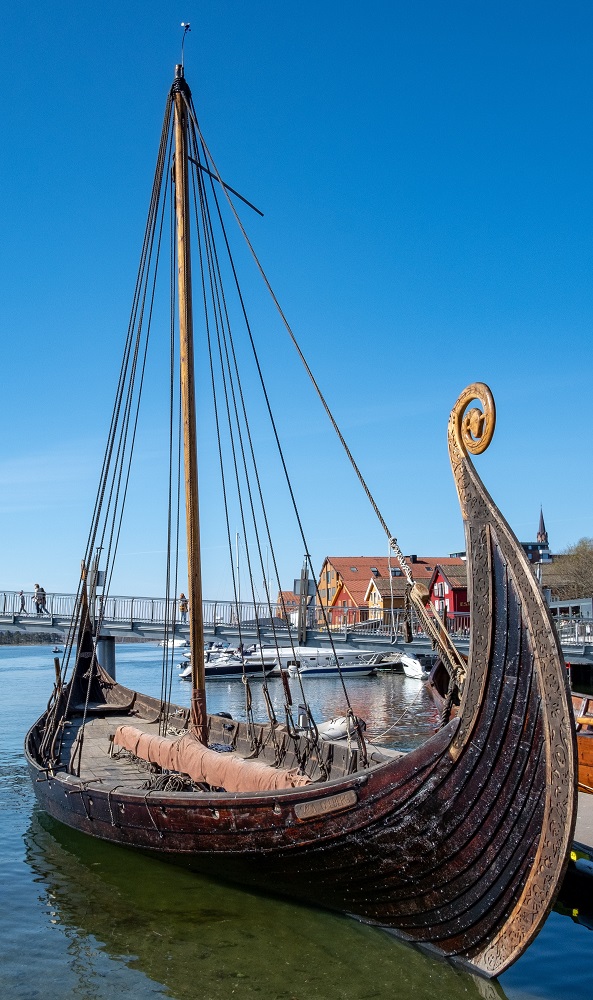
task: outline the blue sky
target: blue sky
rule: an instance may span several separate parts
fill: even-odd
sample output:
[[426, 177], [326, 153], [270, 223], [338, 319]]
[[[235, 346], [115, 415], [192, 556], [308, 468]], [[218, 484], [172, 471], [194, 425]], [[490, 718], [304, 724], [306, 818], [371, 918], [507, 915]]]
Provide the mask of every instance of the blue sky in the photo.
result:
[[[20, 589], [41, 582], [49, 592], [75, 590], [119, 366], [165, 100], [180, 49], [180, 21], [193, 23], [186, 47], [186, 72], [205, 134], [224, 178], [265, 212], [264, 219], [242, 211], [249, 233], [286, 313], [386, 519], [406, 552], [437, 555], [464, 548], [463, 530], [445, 448], [448, 410], [465, 384], [480, 379], [491, 385], [498, 407], [498, 428], [489, 452], [476, 461], [489, 490], [522, 541], [534, 538], [542, 504], [553, 551], [592, 535], [591, 406], [593, 96], [593, 8], [586, 2], [385, 2], [221, 0], [215, 4], [138, 3], [15, 3], [3, 13], [0, 46], [3, 144], [0, 154], [2, 364], [0, 478], [0, 586]], [[385, 540], [300, 376], [290, 373], [281, 331], [262, 320], [261, 337], [276, 369], [280, 418], [315, 565], [327, 554], [385, 554]], [[122, 565], [114, 582], [117, 593], [162, 594], [162, 550], [155, 519], [159, 503], [166, 435], [150, 396], [131, 499], [138, 504], [121, 545]], [[227, 597], [228, 582], [214, 516], [204, 543], [205, 597]], [[288, 587], [301, 566], [302, 543], [286, 534], [278, 543], [282, 581]], [[207, 468], [201, 467], [205, 524], [215, 507]]]

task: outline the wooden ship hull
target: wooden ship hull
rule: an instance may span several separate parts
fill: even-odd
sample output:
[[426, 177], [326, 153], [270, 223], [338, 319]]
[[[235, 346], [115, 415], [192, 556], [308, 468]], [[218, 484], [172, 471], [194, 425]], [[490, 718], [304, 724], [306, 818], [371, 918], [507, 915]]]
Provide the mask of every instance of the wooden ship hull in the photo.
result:
[[[206, 712], [195, 432], [188, 170], [195, 165], [194, 191], [205, 174], [225, 188], [219, 174], [200, 161], [206, 152], [182, 69], [178, 67], [165, 116], [154, 191], [165, 189], [174, 166], [180, 342], [179, 348], [186, 503], [188, 593], [193, 697], [189, 713], [115, 684], [96, 661], [100, 622], [92, 623], [83, 582], [77, 617], [48, 709], [27, 734], [25, 748], [34, 789], [43, 810], [70, 827], [123, 846], [143, 849], [249, 885], [350, 914], [389, 929], [402, 938], [492, 977], [515, 961], [538, 932], [552, 906], [566, 869], [576, 813], [575, 746], [565, 668], [554, 626], [522, 549], [484, 488], [468, 455], [487, 448], [494, 426], [494, 403], [487, 387], [477, 382], [461, 395], [451, 415], [448, 435], [450, 456], [465, 525], [472, 633], [467, 665], [443, 633], [432, 635], [451, 672], [448, 702], [459, 692], [459, 712], [422, 746], [406, 755], [367, 745], [347, 700], [355, 731], [345, 743], [323, 742], [309, 715], [309, 728], [291, 727], [287, 684], [285, 727], [269, 712], [269, 724], [242, 723]], [[106, 530], [102, 517], [111, 517], [109, 552], [116, 552], [120, 521], [118, 507], [132, 408], [125, 403], [134, 395], [122, 376], [85, 561], [87, 566]], [[407, 600], [431, 635], [436, 627], [426, 609], [427, 593], [412, 580], [411, 569], [372, 501], [408, 583]], [[153, 196], [145, 247], [158, 229], [158, 194]], [[121, 413], [127, 421], [118, 446], [115, 441]], [[327, 411], [361, 482], [360, 474], [331, 415]], [[169, 160], [172, 114], [176, 156]], [[77, 646], [70, 680], [65, 676]], [[466, 409], [476, 399], [484, 409]], [[125, 358], [133, 355], [129, 338]], [[134, 316], [144, 315], [135, 302]]]
[[[572, 691], [572, 705], [575, 723], [576, 735], [578, 779], [578, 790], [593, 795], [593, 697]], [[426, 685], [437, 707], [441, 710], [445, 703], [449, 675], [445, 666], [442, 661], [438, 660], [431, 672]], [[453, 706], [451, 714], [456, 715], [457, 707]]]
[[[70, 708], [61, 719], [62, 740], [59, 758], [48, 766], [47, 718], [42, 717], [28, 733], [26, 748], [34, 789], [42, 807], [55, 818], [83, 832], [120, 844], [178, 857], [209, 872], [360, 917], [491, 976], [499, 973], [520, 955], [548, 914], [565, 871], [575, 818], [574, 739], [564, 665], [551, 619], [522, 551], [481, 484], [468, 457], [456, 455], [454, 468], [466, 519], [472, 622], [469, 662], [458, 715], [418, 749], [400, 757], [372, 749], [365, 768], [356, 749], [330, 744], [308, 766], [310, 785], [262, 792], [191, 791], [165, 792], [143, 788], [146, 772], [109, 754], [116, 726], [131, 722], [146, 732], [157, 732], [161, 703], [116, 685], [98, 666], [85, 716], [72, 691], [57, 695]], [[208, 742], [232, 744], [238, 756], [249, 757], [253, 751], [246, 725], [210, 715]], [[81, 684], [81, 669], [88, 669], [91, 638], [81, 633], [77, 671], [71, 684]], [[283, 767], [290, 769], [297, 759], [279, 726], [275, 740], [282, 743]], [[274, 765], [269, 732], [261, 726], [261, 757]], [[179, 714], [179, 730], [186, 728], [188, 715]]]

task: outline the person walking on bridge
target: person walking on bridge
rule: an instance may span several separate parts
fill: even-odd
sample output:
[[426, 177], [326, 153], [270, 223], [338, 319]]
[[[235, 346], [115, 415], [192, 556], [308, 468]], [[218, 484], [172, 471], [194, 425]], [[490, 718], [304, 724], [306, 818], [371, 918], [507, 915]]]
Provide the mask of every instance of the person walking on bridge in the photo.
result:
[[181, 623], [187, 623], [188, 603], [187, 599], [184, 593], [181, 591], [179, 601], [179, 607], [180, 617]]
[[22, 589], [19, 593], [20, 605], [18, 613], [27, 615], [26, 604], [26, 600]]
[[36, 601], [38, 608], [38, 613], [49, 614], [49, 612], [46, 606], [46, 593], [43, 587], [38, 587], [36, 595]]

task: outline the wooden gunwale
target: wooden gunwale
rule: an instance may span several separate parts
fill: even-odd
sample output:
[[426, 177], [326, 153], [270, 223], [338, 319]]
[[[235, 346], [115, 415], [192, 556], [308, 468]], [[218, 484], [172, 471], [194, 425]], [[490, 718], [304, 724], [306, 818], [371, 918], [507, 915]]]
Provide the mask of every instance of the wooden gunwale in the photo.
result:
[[[378, 800], [382, 801], [399, 788], [409, 779], [406, 773], [398, 774], [407, 764], [405, 756], [391, 762], [379, 765], [369, 771], [355, 773], [346, 777], [337, 777], [323, 783], [310, 785], [303, 788], [277, 790], [273, 794], [262, 792], [228, 794], [223, 792], [188, 792], [172, 793], [150, 792], [150, 800], [159, 805], [163, 805], [182, 810], [187, 806], [198, 806], [208, 810], [214, 807], [221, 813], [239, 813], [244, 810], [254, 808], [264, 811], [273, 808], [273, 803], [277, 800], [287, 807], [292, 807], [295, 803], [327, 798], [329, 793], [334, 794], [341, 789], [373, 783], [378, 771], [388, 767], [391, 773], [389, 782], [382, 783], [378, 790]], [[449, 740], [448, 734], [439, 735], [432, 744], [436, 757], [446, 753]], [[122, 795], [128, 805], [144, 802], [145, 792], [126, 790]], [[418, 783], [422, 783], [426, 768], [435, 764], [428, 759], [425, 764], [417, 760], [414, 770]], [[364, 819], [358, 820], [352, 811], [347, 818], [354, 828], [364, 824]], [[107, 787], [101, 788], [93, 786], [93, 795], [97, 798], [108, 791]], [[269, 829], [275, 833], [280, 822], [272, 814]], [[69, 776], [67, 786], [71, 789], [75, 783], [84, 786], [84, 781], [78, 781]], [[51, 783], [61, 781], [61, 772], [56, 772], [55, 778], [51, 779]], [[258, 834], [266, 833], [266, 828], [258, 822]], [[306, 826], [309, 821], [299, 822], [299, 828]], [[389, 805], [385, 805], [381, 811], [385, 811]], [[450, 729], [457, 728], [454, 722]], [[217, 835], [221, 832], [218, 823]]]

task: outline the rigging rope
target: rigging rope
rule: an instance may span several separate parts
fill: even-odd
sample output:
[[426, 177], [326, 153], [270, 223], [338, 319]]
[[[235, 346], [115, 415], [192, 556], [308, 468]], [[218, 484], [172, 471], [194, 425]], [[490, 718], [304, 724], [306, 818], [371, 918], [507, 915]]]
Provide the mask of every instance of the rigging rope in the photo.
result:
[[[189, 91], [181, 90], [188, 114], [194, 201], [212, 389], [234, 599], [236, 605], [247, 712], [253, 743], [256, 739], [251, 696], [246, 671], [239, 602], [239, 586], [233, 565], [227, 478], [224, 470], [221, 419], [225, 415], [244, 539], [250, 530], [253, 534], [278, 661], [280, 646], [275, 621], [279, 604], [284, 618], [288, 620], [246, 405], [214, 231], [206, 188], [209, 184], [259, 382], [305, 554], [307, 567], [315, 582], [316, 593], [353, 729], [365, 765], [367, 761], [364, 736], [351, 704], [306, 539], [233, 258], [214, 181], [219, 182], [232, 213], [282, 321], [333, 428], [401, 566], [418, 615], [447, 660], [460, 672], [464, 666], [439, 622], [435, 624], [416, 593], [412, 571], [382, 515], [305, 358], [248, 237], [201, 132]], [[113, 568], [121, 533], [146, 368], [147, 351], [154, 311], [157, 273], [160, 257], [168, 191], [162, 179], [169, 175], [172, 158], [172, 88], [167, 101], [140, 260], [114, 405], [83, 566], [90, 567], [96, 551], [105, 553], [106, 582], [97, 612], [93, 587], [90, 612], [95, 632], [84, 707], [82, 735], [95, 672], [96, 647], [113, 575]], [[165, 622], [160, 727], [166, 731], [173, 676], [173, 645], [166, 642], [176, 627], [181, 489], [180, 470], [181, 434], [177, 435], [177, 493], [174, 481], [175, 416], [174, 295], [175, 246], [171, 248], [172, 309], [169, 396], [169, 453]], [[49, 718], [51, 723], [44, 738], [62, 746], [58, 715], [76, 636], [73, 620]], [[281, 751], [274, 732], [278, 724], [267, 684], [264, 660], [260, 655], [264, 698], [278, 761]], [[301, 673], [297, 671], [298, 684], [310, 724], [307, 738], [316, 750], [322, 768], [317, 728], [304, 691]], [[262, 543], [265, 537], [270, 548], [279, 596], [273, 603]], [[296, 745], [303, 735], [294, 726], [288, 689], [283, 677], [287, 725]], [[246, 545], [246, 550], [253, 605], [257, 607], [252, 558]], [[82, 577], [75, 597], [78, 620], [85, 609]], [[256, 634], [262, 650], [260, 619], [256, 611]], [[297, 654], [291, 629], [288, 638], [295, 658]], [[222, 405], [216, 390], [217, 378], [221, 383]], [[80, 762], [83, 734], [76, 752]]]
[[[84, 607], [83, 596], [84, 581], [98, 541], [98, 552], [106, 548], [106, 583], [99, 604], [99, 614], [95, 616], [95, 594], [92, 588], [90, 613], [95, 622], [93, 648], [84, 706], [83, 723], [86, 717], [96, 658], [96, 648], [113, 570], [113, 562], [117, 550], [129, 480], [131, 460], [136, 436], [138, 414], [146, 361], [146, 351], [152, 318], [160, 241], [160, 234], [157, 240], [157, 253], [153, 256], [156, 233], [162, 233], [162, 214], [159, 228], [159, 209], [167, 152], [171, 147], [171, 103], [168, 97], [161, 135], [147, 221], [117, 388], [94, 508], [83, 561], [83, 568], [75, 600], [75, 610], [67, 637], [61, 672], [61, 684], [63, 688], [70, 669], [74, 646]], [[59, 756], [63, 734], [60, 729], [60, 718], [69, 708], [73, 687], [69, 685], [64, 706], [59, 698], [55, 698], [53, 710], [48, 716], [46, 738], [53, 746], [54, 760]], [[145, 314], [145, 306], [151, 273], [153, 277], [148, 309]], [[143, 333], [145, 337], [144, 352], [141, 347]], [[137, 380], [139, 358], [140, 362], [140, 376]]]
[[[222, 323], [222, 329], [227, 337], [233, 361], [232, 369], [229, 354], [229, 346], [225, 346], [225, 360], [221, 356], [219, 360], [223, 377], [224, 396], [227, 403], [227, 416], [233, 452], [233, 460], [238, 491], [240, 495], [240, 486], [237, 468], [237, 462], [233, 436], [228, 395], [226, 388], [227, 375], [231, 390], [235, 421], [238, 431], [239, 445], [243, 461], [243, 470], [247, 485], [247, 489], [258, 551], [264, 580], [264, 584], [273, 633], [279, 660], [278, 643], [274, 621], [274, 613], [267, 583], [267, 575], [264, 570], [262, 549], [259, 537], [253, 503], [253, 496], [251, 488], [242, 433], [239, 418], [239, 412], [237, 402], [237, 395], [241, 402], [241, 409], [254, 472], [254, 477], [256, 482], [265, 525], [276, 574], [278, 578], [276, 558], [271, 536], [256, 460], [246, 410], [234, 343], [230, 322], [228, 322], [228, 313], [224, 292], [221, 292], [221, 300], [215, 300], [219, 306], [221, 301], [224, 308], [224, 315], [226, 322]], [[251, 348], [257, 368], [258, 374], [270, 421], [274, 434], [277, 449], [281, 460], [295, 515], [305, 548], [308, 552], [307, 543], [297, 507], [293, 489], [288, 472], [271, 407], [258, 356], [238, 279], [219, 203], [214, 186], [211, 180], [212, 197], [217, 208], [219, 225], [224, 239], [230, 266], [233, 274], [236, 290], [242, 310], [243, 318], [248, 335]], [[354, 720], [355, 717], [351, 707], [349, 698], [331, 633], [326, 618], [326, 625], [335, 662], [342, 685], [344, 695], [348, 709], [349, 716]], [[215, 247], [215, 242], [212, 235], [210, 244], [216, 265], [216, 273], [220, 277], [220, 269]], [[297, 675], [302, 697], [306, 705], [311, 718], [312, 714], [308, 706], [300, 672]], [[362, 755], [366, 759], [363, 735], [357, 727], [358, 736]], [[210, 217], [208, 212], [207, 217], [209, 226], [208, 233], [212, 234]], [[291, 647], [296, 658], [294, 643], [290, 633]], [[249, 564], [251, 582], [253, 577], [251, 571], [251, 564]], [[308, 556], [309, 564], [313, 573], [311, 561]], [[199, 184], [202, 185], [202, 178], [199, 176]], [[235, 380], [237, 387], [237, 394], [235, 394]], [[243, 530], [245, 531], [245, 523], [243, 519]], [[253, 600], [255, 605], [255, 594], [253, 594]], [[278, 579], [278, 588], [280, 591], [280, 585]], [[222, 316], [219, 312], [217, 319]], [[284, 609], [284, 602], [282, 597], [282, 604]], [[260, 635], [258, 623], [258, 637]], [[243, 518], [243, 512], [241, 507], [241, 514]], [[225, 338], [224, 343], [228, 343]]]
[[[320, 401], [383, 530], [406, 578], [415, 609], [431, 639], [438, 645], [442, 655], [456, 677], [462, 677], [465, 671], [465, 666], [461, 657], [445, 630], [435, 623], [432, 617], [426, 609], [422, 595], [416, 589], [411, 568], [398, 543], [396, 538], [390, 530], [355, 460], [303, 353], [292, 329], [284, 313], [248, 236], [199, 127], [193, 103], [184, 91], [183, 96], [189, 116], [200, 139], [204, 153], [224, 193], [228, 204], [245, 242], [275, 306]], [[315, 580], [315, 574], [311, 563], [311, 571]], [[218, 200], [214, 191], [214, 197], [218, 206]]]

